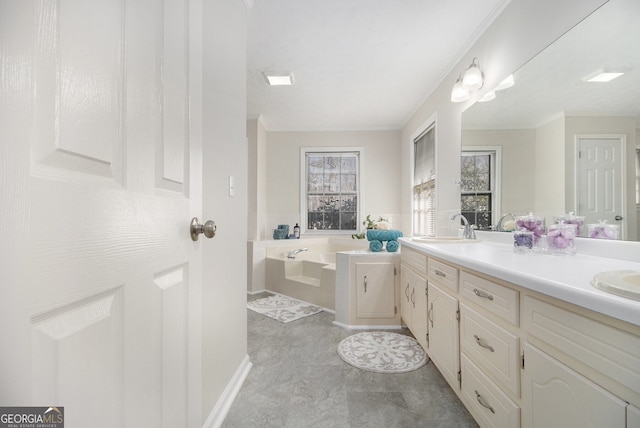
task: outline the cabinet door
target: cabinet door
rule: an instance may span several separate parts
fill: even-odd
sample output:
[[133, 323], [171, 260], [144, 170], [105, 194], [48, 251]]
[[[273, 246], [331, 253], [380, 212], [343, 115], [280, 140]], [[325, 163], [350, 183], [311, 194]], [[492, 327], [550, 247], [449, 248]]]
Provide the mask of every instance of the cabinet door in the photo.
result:
[[424, 349], [427, 350], [427, 334], [428, 330], [427, 323], [427, 280], [416, 274], [412, 275], [411, 287], [412, 291], [410, 295], [412, 312], [411, 314], [412, 324], [411, 330], [414, 336]]
[[442, 374], [453, 388], [459, 388], [460, 386], [458, 375], [460, 368], [459, 337], [458, 308], [458, 300], [444, 292], [438, 287], [429, 282], [428, 289], [428, 330], [429, 332], [428, 353]]
[[525, 347], [525, 365], [523, 383], [523, 427], [530, 427], [560, 428], [570, 427], [625, 427], [626, 421], [626, 403], [571, 369], [535, 347], [527, 343]]
[[356, 311], [357, 318], [395, 318], [395, 263], [356, 263], [357, 288], [356, 297], [357, 304]]

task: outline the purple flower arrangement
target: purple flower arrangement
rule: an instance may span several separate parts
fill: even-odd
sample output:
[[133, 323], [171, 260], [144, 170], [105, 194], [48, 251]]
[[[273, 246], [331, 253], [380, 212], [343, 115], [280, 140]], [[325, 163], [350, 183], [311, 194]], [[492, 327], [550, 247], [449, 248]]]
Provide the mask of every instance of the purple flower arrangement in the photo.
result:
[[587, 226], [588, 234], [589, 238], [614, 240], [618, 239], [618, 225], [606, 224], [606, 221], [602, 221], [598, 224], [588, 224]]
[[576, 228], [576, 232], [577, 236], [581, 236], [584, 224], [585, 218], [584, 216], [576, 216], [573, 212], [569, 212], [565, 215], [559, 216], [554, 216], [554, 222], [556, 223], [575, 224], [577, 229]]
[[544, 233], [545, 227], [545, 221], [544, 217], [536, 216], [530, 213], [528, 215], [516, 217], [516, 230], [523, 231], [528, 231], [532, 232], [534, 244], [537, 244]]
[[547, 244], [549, 251], [555, 254], [575, 254], [575, 240], [577, 233], [577, 227], [575, 224], [559, 223], [547, 227]]
[[524, 230], [523, 230], [513, 232], [514, 242], [514, 252], [519, 253], [527, 253], [532, 251], [534, 246], [534, 237], [533, 232]]

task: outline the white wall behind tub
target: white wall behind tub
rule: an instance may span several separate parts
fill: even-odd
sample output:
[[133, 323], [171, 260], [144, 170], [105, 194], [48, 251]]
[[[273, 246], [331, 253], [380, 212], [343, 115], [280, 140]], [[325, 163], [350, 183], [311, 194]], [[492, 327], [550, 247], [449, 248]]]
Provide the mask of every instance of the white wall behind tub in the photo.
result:
[[368, 213], [376, 218], [380, 216], [391, 217], [394, 229], [404, 230], [406, 235], [408, 230], [401, 220], [401, 198], [399, 193], [401, 171], [399, 131], [355, 131], [351, 132], [267, 132], [266, 179], [266, 223], [260, 234], [259, 239], [271, 239], [273, 230], [279, 224], [289, 224], [291, 228], [296, 223], [302, 224], [304, 220], [300, 218], [300, 149], [304, 147], [361, 147], [365, 150], [361, 162], [364, 171], [361, 177], [363, 189], [361, 196], [361, 212], [358, 228], [362, 227], [362, 222]]
[[[461, 56], [451, 71], [430, 94], [425, 94], [425, 101], [401, 129], [401, 147], [402, 177], [399, 190], [402, 197], [403, 224], [411, 224], [412, 200], [411, 194], [412, 148], [411, 136], [431, 117], [437, 114], [436, 142], [437, 211], [460, 211], [458, 180], [460, 175], [461, 113], [477, 99], [493, 88], [507, 76], [515, 71], [560, 36], [606, 2], [605, 0], [587, 0], [576, 2], [549, 0], [510, 1], [502, 12], [477, 39], [469, 42], [470, 49]], [[450, 98], [452, 87], [461, 72], [467, 68], [476, 56], [485, 75], [484, 87], [466, 103], [451, 103]], [[428, 55], [428, 50], [415, 54]]]

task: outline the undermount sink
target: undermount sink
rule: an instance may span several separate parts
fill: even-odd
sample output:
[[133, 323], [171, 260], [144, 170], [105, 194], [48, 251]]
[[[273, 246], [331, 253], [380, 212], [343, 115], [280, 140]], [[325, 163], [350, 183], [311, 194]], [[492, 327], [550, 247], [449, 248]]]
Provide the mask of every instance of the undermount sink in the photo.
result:
[[619, 270], [617, 271], [608, 271], [599, 273], [595, 275], [592, 281], [592, 285], [597, 288], [604, 291], [624, 297], [637, 300], [640, 300], [640, 271], [626, 270]]
[[448, 236], [438, 236], [434, 237], [414, 237], [412, 240], [416, 242], [429, 243], [433, 244], [442, 243], [470, 243], [479, 242], [479, 240], [469, 239], [464, 238], [460, 237]]

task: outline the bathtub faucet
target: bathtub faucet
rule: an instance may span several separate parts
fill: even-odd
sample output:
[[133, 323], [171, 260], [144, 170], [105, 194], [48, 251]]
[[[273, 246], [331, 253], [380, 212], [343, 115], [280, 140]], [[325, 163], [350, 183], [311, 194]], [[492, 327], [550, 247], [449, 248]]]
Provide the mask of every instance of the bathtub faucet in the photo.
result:
[[308, 248], [301, 248], [303, 249], [298, 249], [291, 251], [289, 251], [287, 257], [291, 259], [294, 259], [297, 254], [301, 252], [308, 251]]
[[476, 239], [474, 228], [474, 225], [470, 225], [468, 221], [465, 216], [460, 213], [458, 213], [451, 217], [451, 220], [455, 220], [458, 216], [459, 217], [461, 218], [464, 224], [464, 228], [463, 237], [466, 239]]

